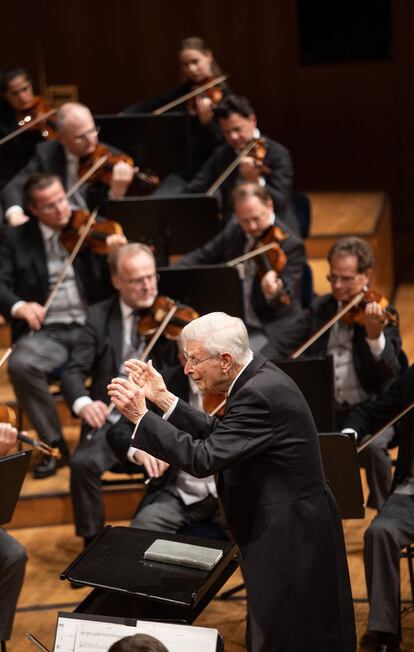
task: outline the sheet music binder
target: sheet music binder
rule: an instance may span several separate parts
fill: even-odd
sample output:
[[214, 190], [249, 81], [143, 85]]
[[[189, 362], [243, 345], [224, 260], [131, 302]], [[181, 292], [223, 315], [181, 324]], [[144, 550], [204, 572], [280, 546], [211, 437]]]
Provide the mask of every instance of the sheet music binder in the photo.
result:
[[364, 518], [365, 514], [364, 498], [362, 488], [358, 456], [355, 438], [352, 434], [344, 433], [319, 433], [319, 440], [325, 475], [337, 502], [342, 519], [351, 519]]
[[0, 526], [9, 523], [12, 519], [13, 515], [20, 493], [21, 488], [29, 465], [31, 455], [31, 451], [22, 451], [18, 453], [6, 456], [0, 458], [0, 494], [1, 498], [0, 505]]
[[[53, 652], [58, 652], [57, 644], [59, 627], [65, 626], [65, 619], [70, 627], [70, 621], [83, 621], [93, 623], [112, 624], [119, 627], [125, 627], [125, 632], [124, 636], [128, 636], [147, 630], [149, 625], [151, 629], [156, 629], [152, 635], [158, 638], [163, 642], [162, 630], [169, 629], [173, 631], [179, 627], [181, 633], [185, 635], [185, 629], [188, 627], [189, 636], [195, 631], [208, 630], [216, 633], [216, 643], [215, 652], [224, 652], [224, 641], [219, 631], [213, 628], [197, 627], [193, 627], [184, 623], [178, 623], [170, 621], [145, 621], [135, 618], [128, 618], [99, 615], [78, 613], [58, 612], [53, 648]], [[136, 628], [136, 632], [132, 632], [129, 628]], [[161, 626], [157, 633], [157, 623]], [[170, 652], [175, 652], [171, 648]], [[185, 640], [182, 644], [186, 645]]]

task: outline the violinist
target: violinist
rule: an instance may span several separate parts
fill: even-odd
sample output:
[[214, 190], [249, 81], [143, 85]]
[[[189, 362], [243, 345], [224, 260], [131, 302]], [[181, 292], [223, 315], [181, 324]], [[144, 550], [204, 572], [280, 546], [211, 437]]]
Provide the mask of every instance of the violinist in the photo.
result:
[[262, 138], [264, 146], [264, 157], [254, 157], [254, 150], [242, 157], [237, 167], [223, 182], [218, 191], [225, 219], [229, 220], [231, 216], [231, 192], [235, 185], [244, 181], [259, 183], [265, 187], [272, 199], [279, 217], [294, 231], [298, 232], [297, 220], [289, 203], [292, 186], [293, 172], [290, 154], [284, 146], [266, 137], [259, 131], [254, 110], [247, 99], [241, 96], [229, 95], [215, 108], [215, 114], [226, 141], [222, 146], [218, 147], [201, 169], [185, 187], [183, 193], [205, 193], [210, 188], [247, 145], [255, 139]]
[[[28, 220], [24, 205], [23, 188], [28, 177], [35, 173], [44, 172], [57, 175], [64, 180], [64, 187], [67, 192], [79, 179], [79, 170], [84, 168], [93, 158], [98, 145], [98, 130], [90, 110], [82, 104], [71, 102], [62, 105], [56, 114], [57, 136], [56, 140], [37, 144], [34, 155], [23, 169], [9, 182], [0, 195], [6, 221], [13, 227]], [[109, 175], [109, 183], [104, 182], [99, 176], [84, 184], [70, 198], [72, 208], [88, 209], [92, 211], [95, 207], [99, 208], [101, 214], [105, 214], [106, 197], [119, 198], [125, 195], [136, 171], [130, 164], [120, 159], [113, 167]], [[110, 153], [121, 154], [114, 147], [105, 146]]]
[[257, 262], [253, 259], [243, 263], [245, 277], [243, 286], [245, 313], [245, 321], [248, 328], [251, 348], [256, 352], [260, 351], [272, 359], [283, 359], [302, 341], [306, 331], [306, 322], [299, 299], [303, 268], [305, 261], [304, 243], [282, 221], [274, 211], [272, 199], [268, 189], [256, 183], [245, 182], [236, 187], [232, 192], [233, 208], [236, 220], [230, 221], [220, 233], [209, 242], [182, 257], [177, 264], [183, 266], [218, 264], [227, 262], [249, 251], [271, 227], [279, 227], [284, 237], [280, 244], [281, 251], [287, 258], [285, 266], [279, 274], [272, 269], [259, 276]]
[[[369, 302], [357, 312], [363, 315], [363, 322], [359, 319], [350, 323], [339, 321], [307, 350], [310, 355], [333, 355], [335, 382], [335, 405], [336, 427], [340, 430], [349, 411], [379, 393], [391, 379], [399, 375], [404, 364], [399, 327], [390, 322], [379, 302]], [[331, 293], [316, 298], [312, 303], [309, 334], [313, 333], [344, 305], [370, 284], [374, 266], [374, 257], [370, 245], [361, 238], [349, 236], [337, 240], [328, 253], [329, 271], [328, 279], [331, 285]], [[375, 509], [380, 509], [389, 492], [391, 484], [391, 462], [387, 450], [387, 444], [394, 434], [390, 430], [360, 454], [360, 462], [366, 469], [370, 493], [367, 505]], [[388, 305], [388, 312], [396, 314], [395, 309]]]
[[[0, 313], [11, 322], [13, 340], [15, 347], [9, 361], [9, 374], [20, 406], [30, 419], [40, 438], [48, 444], [61, 450], [63, 457], [61, 464], [67, 462], [67, 450], [54, 400], [49, 391], [48, 376], [52, 371], [64, 364], [84, 324], [86, 305], [105, 298], [111, 291], [108, 267], [104, 256], [96, 254], [88, 248], [78, 253], [46, 315], [44, 307], [47, 296], [68, 256], [68, 252], [60, 243], [61, 234], [71, 217], [71, 209], [60, 179], [51, 174], [37, 174], [29, 178], [25, 186], [25, 199], [33, 218], [21, 226], [6, 231], [0, 247]], [[35, 470], [35, 477], [45, 477], [54, 473], [59, 462], [52, 458], [43, 460]], [[109, 245], [117, 246], [120, 241], [119, 236], [111, 236]], [[28, 329], [35, 332], [28, 336]]]
[[[24, 547], [15, 539], [7, 533], [4, 529], [0, 528], [0, 643], [2, 644], [11, 638], [12, 629], [16, 606], [24, 578], [27, 555]], [[17, 430], [8, 423], [0, 423], [0, 457], [6, 455], [16, 447], [17, 441]]]
[[[140, 503], [138, 510], [132, 519], [131, 526], [136, 528], [174, 533], [191, 523], [202, 521], [214, 524], [218, 534], [223, 525], [217, 499], [217, 492], [214, 477], [198, 478], [187, 473], [169, 466], [165, 461], [153, 459], [157, 462], [156, 468], [148, 467], [147, 476], [153, 479], [148, 488], [146, 495]], [[162, 375], [165, 383], [175, 395], [197, 409], [205, 412], [205, 397], [190, 376], [185, 375], [184, 370], [186, 359], [183, 352], [183, 342], [181, 336], [177, 340], [180, 364], [175, 367], [164, 369]], [[122, 464], [139, 462], [144, 452], [130, 445], [134, 425], [123, 417], [110, 428], [107, 434], [108, 442]], [[208, 395], [217, 398], [221, 402], [223, 394]], [[157, 413], [161, 413], [155, 405], [151, 408]], [[130, 472], [134, 472], [133, 465]]]
[[[102, 473], [116, 465], [117, 459], [106, 441], [105, 434], [109, 427], [120, 416], [113, 412], [109, 415], [107, 385], [111, 378], [122, 371], [124, 360], [142, 354], [146, 345], [146, 338], [138, 332], [140, 324], [151, 310], [157, 299], [157, 276], [154, 257], [150, 249], [145, 244], [131, 243], [114, 250], [109, 258], [112, 283], [117, 293], [88, 309], [86, 323], [65, 367], [62, 377], [62, 390], [66, 401], [74, 413], [82, 419], [81, 441], [71, 460], [71, 490], [77, 536], [84, 537], [86, 544], [104, 527], [104, 512], [100, 479]], [[177, 365], [177, 344], [161, 335], [150, 354], [161, 368]], [[144, 453], [139, 462], [147, 467], [157, 463]], [[83, 382], [88, 378], [93, 379], [90, 388], [86, 389]], [[95, 429], [93, 438], [87, 436], [91, 429]]]
[[[169, 176], [155, 194], [174, 192], [179, 192], [187, 181], [197, 172], [212, 153], [216, 147], [224, 142], [223, 136], [214, 114], [214, 108], [229, 92], [228, 86], [223, 83], [191, 99], [183, 102], [172, 108], [173, 112], [187, 112], [190, 116], [191, 144], [191, 169]], [[220, 76], [221, 71], [210, 49], [200, 37], [189, 37], [182, 40], [178, 56], [180, 68], [184, 82], [177, 88], [161, 96], [131, 105], [124, 109], [124, 114], [151, 113], [175, 100], [179, 99], [198, 87]]]
[[[20, 122], [27, 116], [33, 116], [44, 113], [53, 107], [42, 97], [34, 95], [31, 78], [27, 70], [19, 66], [6, 66], [0, 72], [0, 138], [7, 136], [18, 128]], [[29, 160], [33, 154], [37, 143], [45, 141], [41, 131], [45, 131], [45, 127], [42, 122], [42, 128], [33, 128], [22, 133], [0, 146], [0, 190]], [[48, 136], [54, 134], [53, 128], [50, 126], [48, 130]]]

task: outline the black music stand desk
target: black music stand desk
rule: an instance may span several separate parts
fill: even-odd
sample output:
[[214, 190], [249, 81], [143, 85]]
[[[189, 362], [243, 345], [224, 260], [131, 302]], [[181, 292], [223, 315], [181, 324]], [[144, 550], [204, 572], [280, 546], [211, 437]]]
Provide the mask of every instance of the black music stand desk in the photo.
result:
[[[147, 619], [183, 621], [190, 624], [194, 621], [236, 569], [238, 565], [236, 558], [236, 547], [233, 543], [137, 529], [126, 527], [115, 527], [107, 526], [101, 535], [94, 540], [61, 574], [61, 579], [65, 579], [95, 588], [78, 607], [75, 611], [81, 613]], [[207, 571], [172, 564], [143, 560], [144, 553], [154, 540], [159, 538], [194, 544], [223, 550], [223, 556], [211, 571]]]
[[215, 236], [224, 226], [219, 214], [216, 198], [203, 194], [184, 195], [174, 196], [126, 197], [122, 199], [110, 200], [107, 207], [107, 216], [121, 224], [128, 240], [134, 242], [141, 242], [155, 246], [155, 257], [168, 264], [168, 257], [184, 254], [204, 244]]
[[359, 519], [365, 517], [365, 509], [356, 441], [352, 433], [319, 433], [319, 440], [325, 475], [337, 502], [340, 513], [342, 519]]
[[31, 451], [22, 451], [15, 454], [5, 456], [0, 458], [0, 525], [5, 525], [11, 521], [20, 493], [21, 488], [28, 468], [31, 456]]

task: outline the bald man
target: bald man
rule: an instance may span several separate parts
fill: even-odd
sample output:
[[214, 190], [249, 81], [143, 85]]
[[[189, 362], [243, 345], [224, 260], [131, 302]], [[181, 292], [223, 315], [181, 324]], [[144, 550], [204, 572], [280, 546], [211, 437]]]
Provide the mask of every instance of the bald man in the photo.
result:
[[[45, 172], [55, 174], [62, 178], [65, 190], [68, 191], [79, 179], [78, 169], [80, 161], [93, 155], [98, 144], [98, 130], [90, 110], [80, 103], [71, 102], [61, 105], [56, 118], [58, 134], [56, 140], [41, 143], [37, 145], [34, 155], [27, 164], [5, 187], [1, 193], [0, 198], [3, 209], [5, 221], [12, 227], [23, 223], [29, 219], [24, 203], [23, 188], [27, 179], [34, 173]], [[101, 181], [86, 182], [71, 198], [71, 209], [82, 208], [92, 210], [98, 205], [101, 214], [105, 214], [106, 197], [120, 198], [125, 195], [134, 175], [134, 168], [124, 162], [118, 162], [113, 169], [109, 186]], [[121, 153], [115, 148], [107, 146], [112, 153]]]

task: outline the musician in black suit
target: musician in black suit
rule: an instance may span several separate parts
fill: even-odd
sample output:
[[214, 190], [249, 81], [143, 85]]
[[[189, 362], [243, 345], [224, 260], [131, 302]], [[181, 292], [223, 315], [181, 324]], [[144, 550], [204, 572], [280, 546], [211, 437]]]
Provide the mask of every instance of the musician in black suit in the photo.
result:
[[[384, 307], [374, 300], [359, 311], [363, 319], [362, 323], [340, 321], [318, 339], [308, 350], [309, 355], [333, 355], [335, 376], [335, 405], [336, 427], [340, 430], [348, 413], [352, 408], [379, 393], [391, 379], [401, 372], [405, 357], [401, 350], [401, 339], [398, 326], [383, 316]], [[311, 316], [308, 335], [313, 334], [344, 305], [369, 285], [373, 274], [374, 260], [372, 249], [363, 239], [351, 236], [338, 239], [328, 254], [330, 269], [328, 277], [333, 292], [315, 299], [311, 306]], [[391, 430], [360, 455], [360, 462], [366, 469], [370, 493], [367, 505], [375, 509], [380, 509], [389, 492], [391, 484], [391, 462], [387, 450], [387, 444], [394, 434]], [[390, 314], [397, 316], [395, 309], [389, 305], [384, 306]]]
[[[29, 178], [25, 188], [26, 200], [34, 217], [20, 226], [6, 231], [0, 246], [0, 313], [11, 322], [15, 348], [9, 360], [9, 372], [19, 405], [30, 419], [40, 438], [52, 446], [60, 448], [63, 454], [68, 455], [53, 397], [49, 391], [48, 375], [64, 364], [82, 329], [85, 318], [85, 306], [100, 300], [109, 295], [111, 288], [105, 257], [94, 253], [87, 248], [79, 253], [70, 267], [47, 313], [44, 304], [69, 254], [60, 243], [61, 232], [70, 220], [71, 210], [60, 179], [53, 175], [39, 174]], [[37, 478], [55, 473], [57, 462], [53, 457], [39, 465], [35, 472]], [[116, 246], [125, 239], [118, 236], [110, 236], [107, 240], [108, 246]], [[32, 332], [29, 336], [28, 327]]]
[[[260, 355], [254, 357], [249, 347], [247, 331], [241, 320], [222, 313], [211, 313], [191, 322], [182, 332], [186, 361], [185, 372], [190, 375], [201, 391], [226, 392], [228, 396], [223, 421], [206, 415], [178, 399], [166, 389], [162, 377], [149, 365], [130, 360], [125, 366], [137, 385], [122, 377], [111, 382], [109, 392], [117, 407], [139, 427], [132, 444], [198, 477], [219, 473], [218, 489], [230, 530], [239, 546], [248, 595], [252, 644], [248, 647], [255, 652], [287, 650], [294, 652], [347, 652], [356, 651], [353, 609], [342, 530], [337, 508], [324, 478], [315, 426], [308, 406], [295, 384], [280, 370]], [[145, 396], [164, 412], [163, 418], [146, 409]]]
[[[118, 248], [110, 256], [111, 279], [117, 293], [108, 299], [93, 306], [88, 310], [86, 322], [62, 374], [62, 389], [65, 399], [75, 414], [82, 418], [81, 441], [70, 461], [71, 471], [71, 491], [74, 509], [76, 533], [84, 538], [87, 544], [104, 526], [104, 510], [100, 478], [104, 471], [116, 466], [117, 458], [107, 444], [105, 435], [110, 425], [120, 416], [109, 413], [107, 385], [111, 378], [121, 372], [124, 360], [135, 355], [142, 355], [147, 341], [137, 333], [137, 326], [141, 317], [151, 309], [157, 296], [157, 279], [154, 256], [147, 246], [137, 243], [131, 243]], [[150, 353], [160, 368], [177, 364], [176, 343], [161, 336]], [[136, 461], [150, 469], [154, 466], [152, 459], [144, 453]], [[84, 382], [91, 377], [91, 386], [87, 389]], [[93, 438], [88, 438], [87, 433], [94, 428]]]
[[286, 266], [277, 275], [275, 271], [268, 271], [260, 280], [255, 259], [243, 263], [244, 271], [243, 293], [244, 297], [245, 319], [249, 331], [251, 346], [254, 351], [260, 351], [269, 358], [284, 359], [306, 336], [307, 323], [300, 302], [300, 290], [305, 258], [304, 243], [279, 219], [279, 215], [274, 213], [272, 199], [267, 189], [258, 184], [246, 182], [236, 187], [232, 194], [234, 210], [236, 219], [228, 223], [222, 231], [208, 243], [185, 255], [178, 261], [177, 266], [205, 265], [225, 263], [251, 250], [257, 241], [273, 227], [278, 227], [285, 237], [280, 245], [282, 252], [287, 258]]
[[[61, 105], [56, 115], [57, 139], [37, 145], [34, 155], [21, 171], [5, 186], [0, 196], [6, 221], [13, 227], [29, 219], [25, 212], [27, 208], [24, 204], [23, 189], [26, 180], [34, 173], [44, 172], [57, 175], [62, 178], [65, 189], [69, 191], [79, 179], [79, 167], [82, 162], [93, 156], [98, 144], [98, 130], [90, 110], [82, 104], [72, 102]], [[108, 193], [113, 198], [119, 198], [124, 196], [134, 176], [134, 168], [125, 162], [119, 161], [114, 165], [110, 178], [109, 186], [101, 180], [87, 182], [71, 196], [71, 207], [93, 210], [97, 206], [103, 214]], [[120, 153], [113, 148], [107, 147], [111, 152]]]
[[[16, 606], [24, 578], [27, 555], [24, 547], [4, 530], [0, 527], [0, 641], [3, 651], [3, 642], [11, 638], [12, 629]], [[17, 440], [17, 430], [7, 423], [0, 423], [0, 457], [7, 454], [16, 446]]]
[[[368, 626], [370, 631], [379, 632], [376, 650], [380, 652], [397, 652], [399, 648], [400, 604], [400, 552], [403, 547], [414, 543], [414, 409], [401, 419], [397, 427], [399, 438], [399, 448], [396, 468], [390, 494], [378, 515], [373, 521], [365, 534], [364, 551], [365, 571], [369, 602], [369, 615]], [[356, 408], [348, 416], [344, 425], [354, 430], [362, 438], [377, 431], [412, 402], [414, 397], [414, 366], [411, 366], [404, 374], [395, 379], [384, 393]]]
[[246, 181], [262, 184], [271, 196], [275, 211], [286, 224], [297, 233], [299, 232], [296, 217], [289, 202], [292, 188], [293, 172], [290, 154], [285, 147], [260, 133], [254, 110], [246, 98], [229, 95], [215, 108], [216, 118], [227, 142], [216, 149], [197, 174], [183, 189], [183, 193], [203, 193], [208, 191], [213, 184], [235, 159], [238, 154], [254, 139], [263, 138], [266, 153], [261, 166], [252, 155], [246, 154], [235, 169], [220, 186], [219, 191], [225, 219], [229, 220], [232, 214], [231, 192], [238, 183]]

